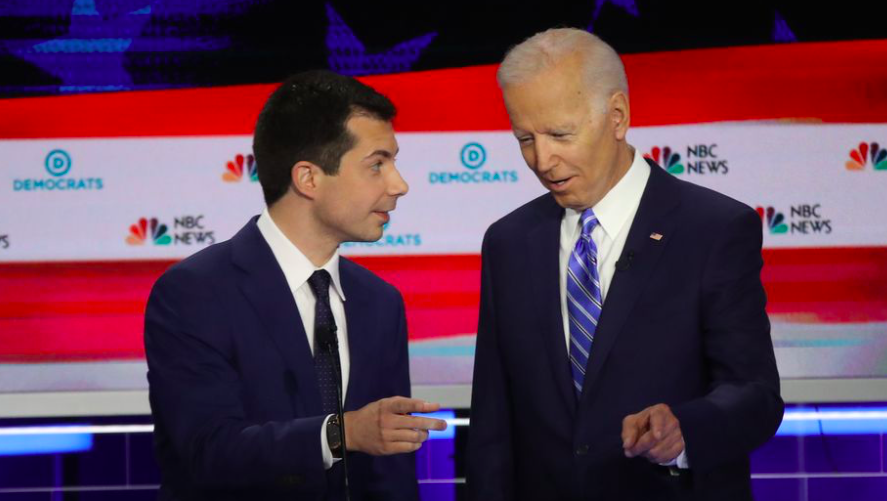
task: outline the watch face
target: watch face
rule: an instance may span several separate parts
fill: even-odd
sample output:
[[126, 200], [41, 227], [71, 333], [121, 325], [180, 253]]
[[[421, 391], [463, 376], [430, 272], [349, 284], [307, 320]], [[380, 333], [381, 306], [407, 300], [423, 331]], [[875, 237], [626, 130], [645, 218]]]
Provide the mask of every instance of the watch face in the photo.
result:
[[341, 429], [337, 417], [333, 417], [327, 422], [326, 431], [328, 444], [332, 452], [337, 452], [341, 447]]

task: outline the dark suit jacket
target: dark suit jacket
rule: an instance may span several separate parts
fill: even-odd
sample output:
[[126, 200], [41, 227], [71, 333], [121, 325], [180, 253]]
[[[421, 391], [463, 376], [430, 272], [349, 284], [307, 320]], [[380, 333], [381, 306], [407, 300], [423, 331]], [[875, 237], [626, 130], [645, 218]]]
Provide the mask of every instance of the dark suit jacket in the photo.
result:
[[[783, 407], [760, 274], [761, 266], [762, 226], [758, 215], [745, 205], [710, 190], [674, 178], [651, 162], [651, 173], [622, 254], [634, 253], [628, 269], [616, 271], [600, 317], [580, 399], [573, 393], [560, 304], [559, 281], [559, 234], [563, 209], [546, 193], [490, 226], [483, 243], [482, 291], [473, 388], [467, 476], [472, 500], [657, 500], [676, 499], [751, 500], [748, 453], [772, 437], [781, 421]], [[642, 457], [627, 459], [623, 453], [621, 435], [622, 418], [658, 403], [668, 404], [679, 419], [691, 469], [678, 476]], [[649, 237], [654, 231], [664, 236], [659, 242]]]
[[[284, 275], [253, 219], [229, 241], [214, 245], [173, 266], [155, 283], [146, 310], [145, 335], [151, 406], [155, 421], [155, 449], [163, 477], [160, 500], [341, 499], [341, 463], [326, 472], [322, 466], [321, 429], [324, 418], [313, 360], [300, 315]], [[351, 362], [345, 409], [353, 411], [377, 399], [410, 393], [406, 327], [402, 297], [396, 289], [356, 263], [340, 259], [340, 280], [346, 295], [345, 307]], [[414, 455], [376, 457], [352, 452], [348, 457], [352, 499], [418, 499]]]

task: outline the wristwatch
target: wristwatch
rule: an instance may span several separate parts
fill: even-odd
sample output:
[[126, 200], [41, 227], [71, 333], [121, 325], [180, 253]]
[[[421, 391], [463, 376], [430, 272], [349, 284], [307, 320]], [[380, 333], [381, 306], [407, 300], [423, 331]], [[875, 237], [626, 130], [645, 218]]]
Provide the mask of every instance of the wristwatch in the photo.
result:
[[337, 414], [332, 414], [327, 421], [326, 428], [326, 433], [328, 445], [334, 459], [340, 459], [343, 457], [342, 438], [342, 428]]

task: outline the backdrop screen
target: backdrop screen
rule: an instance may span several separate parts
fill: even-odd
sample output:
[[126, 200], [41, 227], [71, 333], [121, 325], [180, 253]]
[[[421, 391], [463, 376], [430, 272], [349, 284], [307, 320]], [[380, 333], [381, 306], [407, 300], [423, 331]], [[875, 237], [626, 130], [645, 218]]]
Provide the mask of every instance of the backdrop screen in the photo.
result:
[[[172, 263], [232, 235], [264, 207], [250, 144], [255, 119], [273, 85], [126, 92], [0, 99], [0, 392], [146, 389], [142, 335], [144, 306], [153, 281]], [[749, 47], [630, 55], [624, 58], [631, 86], [632, 126], [628, 141], [675, 176], [723, 192], [759, 210], [764, 237], [765, 281], [779, 367], [783, 378], [887, 378], [887, 226], [881, 218], [887, 211], [887, 42], [871, 41]], [[379, 242], [345, 244], [341, 250], [401, 289], [406, 302], [414, 385], [470, 384], [479, 296], [481, 238], [489, 224], [544, 191], [522, 160], [496, 86], [493, 65], [363, 78], [398, 104], [399, 167], [410, 187]]]

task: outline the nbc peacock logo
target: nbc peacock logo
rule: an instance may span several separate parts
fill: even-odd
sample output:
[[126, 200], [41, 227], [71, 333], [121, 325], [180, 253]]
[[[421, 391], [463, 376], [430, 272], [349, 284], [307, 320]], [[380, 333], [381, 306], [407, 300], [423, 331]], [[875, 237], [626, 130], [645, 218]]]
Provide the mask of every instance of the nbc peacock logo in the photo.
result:
[[881, 148], [877, 142], [866, 143], [861, 141], [858, 146], [850, 151], [850, 160], [846, 161], [845, 166], [847, 170], [856, 171], [864, 170], [870, 161], [875, 170], [887, 170], [887, 149]]
[[144, 245], [149, 239], [155, 245], [168, 245], [172, 243], [172, 238], [168, 233], [168, 229], [167, 224], [159, 223], [158, 218], [140, 218], [138, 222], [130, 226], [130, 232], [126, 239], [126, 243], [130, 245]]
[[774, 207], [770, 206], [766, 207], [757, 207], [756, 210], [762, 221], [766, 226], [770, 234], [784, 234], [788, 232], [788, 226], [785, 221], [785, 217], [783, 213], [776, 211]]
[[651, 149], [650, 153], [644, 154], [644, 158], [652, 160], [663, 167], [667, 172], [674, 175], [681, 174], [685, 171], [684, 165], [681, 162], [681, 158], [679, 153], [673, 151], [669, 146], [660, 147], [656, 146]]
[[246, 174], [251, 182], [258, 182], [257, 165], [253, 154], [242, 155], [238, 153], [233, 160], [227, 162], [226, 169], [221, 178], [226, 182], [240, 182]]

